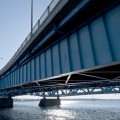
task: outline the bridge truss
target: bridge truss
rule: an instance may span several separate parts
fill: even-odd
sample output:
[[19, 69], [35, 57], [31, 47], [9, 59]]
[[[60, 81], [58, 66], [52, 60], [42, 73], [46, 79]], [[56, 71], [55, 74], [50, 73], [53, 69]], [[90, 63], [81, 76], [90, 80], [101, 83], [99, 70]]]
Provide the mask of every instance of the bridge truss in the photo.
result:
[[115, 63], [111, 65], [110, 65], [93, 68], [89, 69], [85, 69], [81, 71], [77, 71], [69, 73], [64, 74], [46, 79], [40, 80], [38, 80], [24, 84], [0, 90], [0, 96], [4, 96], [3, 97], [7, 96], [11, 96], [24, 95], [28, 94], [37, 96], [48, 97], [67, 96], [82, 95], [99, 94], [103, 94], [120, 93], [120, 72], [119, 67], [120, 69], [120, 63]]

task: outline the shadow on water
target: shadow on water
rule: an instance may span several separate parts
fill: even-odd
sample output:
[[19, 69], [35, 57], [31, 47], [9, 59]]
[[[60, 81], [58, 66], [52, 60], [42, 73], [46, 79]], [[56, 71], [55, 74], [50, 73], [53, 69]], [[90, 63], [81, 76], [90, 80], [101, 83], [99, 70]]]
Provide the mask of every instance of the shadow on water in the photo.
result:
[[[1, 108], [0, 111], [0, 120], [12, 120], [11, 117], [8, 117], [10, 112], [8, 111], [10, 111], [14, 108]], [[7, 117], [7, 115], [8, 115], [8, 116]]]
[[53, 109], [60, 109], [62, 107], [58, 106], [48, 106], [40, 107], [40, 106], [38, 107], [42, 110]]

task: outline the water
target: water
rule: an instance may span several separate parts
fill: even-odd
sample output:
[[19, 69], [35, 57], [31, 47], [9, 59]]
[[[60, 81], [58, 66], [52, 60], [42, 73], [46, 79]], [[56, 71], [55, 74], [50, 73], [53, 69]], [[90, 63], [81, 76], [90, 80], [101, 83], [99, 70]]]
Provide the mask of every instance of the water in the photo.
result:
[[10, 109], [0, 109], [0, 120], [120, 120], [120, 101], [118, 100], [79, 100], [77, 101], [62, 101], [62, 104], [59, 108], [58, 106], [42, 108], [38, 106], [39, 101], [21, 101], [23, 102], [18, 101], [14, 102], [14, 107]]

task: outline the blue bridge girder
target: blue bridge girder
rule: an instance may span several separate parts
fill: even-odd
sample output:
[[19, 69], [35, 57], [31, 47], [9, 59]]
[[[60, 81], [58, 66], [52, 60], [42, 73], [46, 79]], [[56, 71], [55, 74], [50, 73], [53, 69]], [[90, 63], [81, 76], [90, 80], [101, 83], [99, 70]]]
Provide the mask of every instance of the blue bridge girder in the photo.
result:
[[[38, 95], [39, 91], [42, 96], [45, 92], [47, 96], [66, 95], [91, 94], [110, 93], [119, 92], [120, 76], [120, 55], [119, 53], [120, 49], [119, 45], [120, 45], [120, 0], [73, 0], [53, 0], [42, 16], [38, 21], [34, 27], [32, 31], [27, 37], [18, 50], [5, 67], [0, 71], [0, 95], [7, 96], [12, 96], [26, 94], [28, 93], [33, 94], [33, 93]], [[81, 93], [77, 92], [83, 90]], [[67, 91], [65, 95], [65, 90]], [[86, 93], [85, 88], [87, 91]]]
[[[118, 68], [118, 64], [116, 65], [107, 66], [105, 67], [96, 67], [96, 69], [92, 69], [92, 68], [87, 71], [85, 70], [77, 71], [69, 73], [63, 74], [59, 76], [52, 77], [44, 80], [40, 80], [34, 81], [16, 86], [8, 88], [2, 89], [0, 91], [0, 96], [12, 96], [25, 95], [27, 94], [46, 97], [65, 96], [81, 95], [100, 94], [107, 94], [116, 93], [120, 93], [120, 76], [117, 76], [120, 75], [120, 71], [104, 71], [102, 70], [115, 69], [116, 67], [117, 66]], [[113, 79], [113, 75], [112, 76], [112, 78], [107, 78], [103, 76], [107, 76], [110, 74], [117, 74], [115, 75]], [[110, 75], [109, 77], [111, 77]]]

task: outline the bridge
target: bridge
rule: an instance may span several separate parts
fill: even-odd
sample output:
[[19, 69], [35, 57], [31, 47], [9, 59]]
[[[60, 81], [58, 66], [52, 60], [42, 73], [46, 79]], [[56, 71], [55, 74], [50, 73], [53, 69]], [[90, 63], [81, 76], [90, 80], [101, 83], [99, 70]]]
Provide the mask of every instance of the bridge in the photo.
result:
[[0, 71], [0, 97], [9, 97], [18, 95], [29, 94], [43, 96], [44, 98], [47, 96], [51, 97], [56, 96], [67, 96], [89, 94], [120, 93], [120, 28], [120, 0], [73, 0], [53, 0], [31, 31], [14, 55], [11, 59]]

